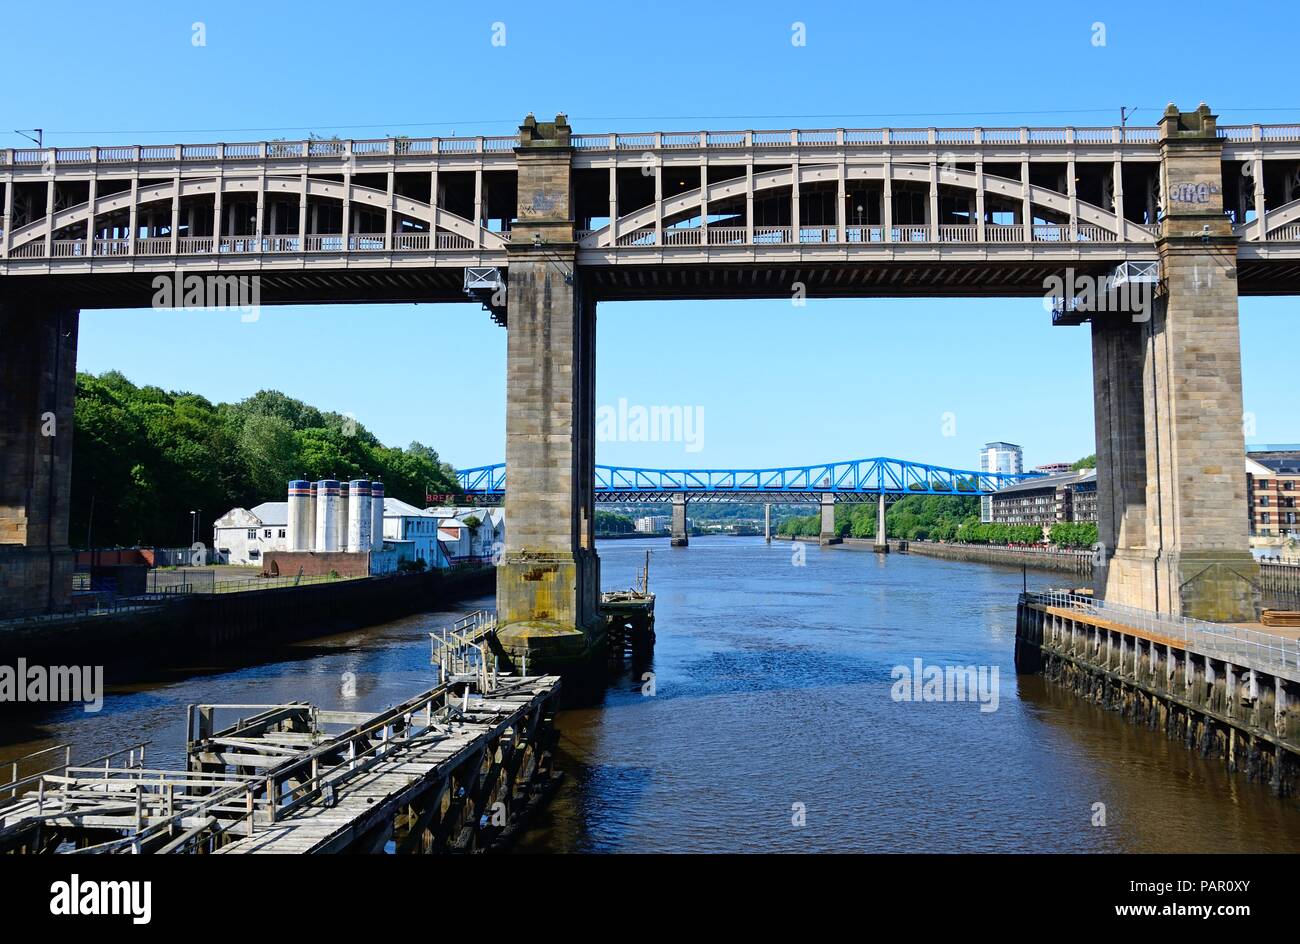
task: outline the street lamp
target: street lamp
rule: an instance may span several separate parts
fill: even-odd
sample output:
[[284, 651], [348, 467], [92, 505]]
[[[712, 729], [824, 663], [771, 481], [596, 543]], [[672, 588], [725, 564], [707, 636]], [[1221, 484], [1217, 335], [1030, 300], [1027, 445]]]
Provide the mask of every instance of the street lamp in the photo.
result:
[[191, 509], [190, 513], [191, 517], [191, 547], [197, 540], [197, 511]]

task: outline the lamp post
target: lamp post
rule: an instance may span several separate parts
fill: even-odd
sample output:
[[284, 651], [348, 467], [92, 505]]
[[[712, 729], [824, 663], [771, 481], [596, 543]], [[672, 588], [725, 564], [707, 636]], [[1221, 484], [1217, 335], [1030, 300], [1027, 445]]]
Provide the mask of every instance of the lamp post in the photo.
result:
[[197, 540], [197, 511], [191, 509], [190, 513], [191, 517], [191, 547]]

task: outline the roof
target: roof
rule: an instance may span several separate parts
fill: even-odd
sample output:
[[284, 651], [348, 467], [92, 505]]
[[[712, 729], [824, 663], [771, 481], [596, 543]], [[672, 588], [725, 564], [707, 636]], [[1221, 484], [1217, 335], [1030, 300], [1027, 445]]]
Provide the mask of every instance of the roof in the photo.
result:
[[1084, 484], [1092, 482], [1096, 476], [1096, 469], [1087, 469], [1079, 471], [1033, 478], [998, 490], [995, 494], [1000, 495], [1049, 489], [1054, 490], [1063, 486]]
[[384, 497], [384, 517], [433, 517], [428, 511], [416, 507], [398, 499], [390, 497]]
[[1251, 453], [1248, 458], [1275, 474], [1300, 474], [1300, 453], [1265, 454], [1261, 453]]
[[272, 501], [259, 504], [250, 509], [250, 513], [258, 518], [265, 526], [287, 526], [288, 520], [288, 501]]
[[431, 506], [425, 510], [429, 513], [444, 518], [457, 517], [461, 517], [472, 514], [477, 514], [481, 516], [484, 509], [473, 506], [445, 506]]
[[1293, 443], [1289, 444], [1277, 444], [1258, 443], [1254, 444], [1247, 444], [1246, 449], [1247, 453], [1293, 453], [1300, 454], [1300, 444]]

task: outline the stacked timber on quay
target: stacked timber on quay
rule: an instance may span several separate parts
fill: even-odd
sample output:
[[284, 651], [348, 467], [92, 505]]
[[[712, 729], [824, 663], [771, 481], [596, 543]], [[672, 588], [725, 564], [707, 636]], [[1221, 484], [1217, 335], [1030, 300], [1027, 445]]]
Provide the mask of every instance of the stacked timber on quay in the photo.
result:
[[1164, 730], [1204, 756], [1221, 758], [1229, 771], [1243, 772], [1249, 780], [1267, 783], [1278, 796], [1295, 796], [1300, 779], [1300, 633], [1212, 623], [1137, 610], [1067, 593], [1027, 593], [1020, 596], [1017, 614], [1015, 661], [1018, 672], [1041, 672], [1046, 678], [1137, 723]]

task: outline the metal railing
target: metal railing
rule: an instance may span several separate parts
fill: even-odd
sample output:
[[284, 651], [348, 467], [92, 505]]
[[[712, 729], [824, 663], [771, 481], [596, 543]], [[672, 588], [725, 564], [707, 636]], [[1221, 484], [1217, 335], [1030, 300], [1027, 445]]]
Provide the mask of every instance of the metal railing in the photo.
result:
[[287, 575], [271, 577], [256, 576], [222, 579], [219, 571], [207, 568], [182, 569], [156, 569], [149, 572], [148, 587], [149, 593], [158, 594], [205, 595], [242, 592], [333, 583], [364, 578], [357, 576], [333, 575]]
[[1237, 626], [1156, 612], [1067, 592], [1048, 592], [1027, 595], [1034, 602], [1104, 619], [1148, 633], [1181, 641], [1187, 649], [1218, 658], [1223, 658], [1254, 668], [1300, 671], [1300, 640]]

